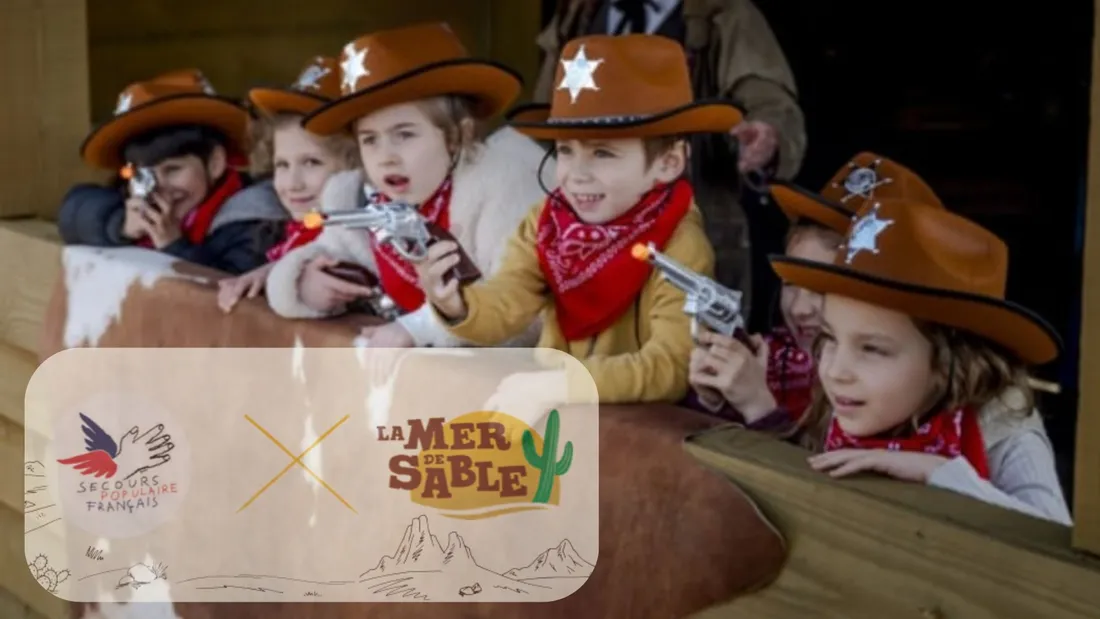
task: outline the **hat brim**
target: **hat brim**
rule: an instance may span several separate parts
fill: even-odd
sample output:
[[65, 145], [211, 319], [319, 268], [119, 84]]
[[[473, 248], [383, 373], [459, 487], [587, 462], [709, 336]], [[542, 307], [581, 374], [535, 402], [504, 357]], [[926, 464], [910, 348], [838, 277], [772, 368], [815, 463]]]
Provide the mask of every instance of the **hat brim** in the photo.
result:
[[821, 196], [791, 183], [779, 181], [774, 181], [770, 188], [770, 193], [779, 207], [792, 222], [800, 218], [809, 219], [841, 233], [846, 233], [852, 222], [853, 213], [840, 205]]
[[312, 113], [331, 100], [322, 96], [290, 89], [276, 88], [254, 88], [249, 91], [248, 96], [250, 103], [257, 109], [268, 115], [287, 113], [306, 115]]
[[247, 142], [249, 113], [241, 104], [228, 98], [211, 95], [186, 94], [161, 98], [136, 107], [105, 122], [91, 132], [82, 145], [80, 151], [82, 157], [89, 165], [106, 169], [118, 169], [124, 165], [122, 150], [128, 141], [148, 131], [166, 126], [192, 124], [210, 127], [224, 134], [230, 145], [242, 154], [247, 151]]
[[494, 62], [474, 59], [458, 59], [427, 65], [327, 103], [307, 116], [303, 121], [303, 128], [314, 133], [328, 135], [342, 131], [357, 119], [389, 106], [437, 96], [454, 95], [466, 96], [474, 101], [473, 115], [480, 120], [490, 118], [504, 111], [521, 93], [523, 82], [519, 74], [509, 68]]
[[1015, 353], [1026, 363], [1041, 365], [1057, 357], [1062, 347], [1061, 339], [1051, 325], [1032, 311], [1008, 301], [954, 291], [929, 288], [887, 280], [831, 264], [779, 255], [769, 256], [773, 270], [785, 283], [824, 294], [834, 294], [886, 307], [917, 318], [958, 328], [984, 337]]
[[550, 119], [551, 106], [547, 104], [531, 104], [518, 107], [507, 114], [508, 124], [517, 131], [537, 140], [594, 139], [614, 139], [624, 137], [653, 137], [699, 133], [725, 133], [744, 120], [744, 114], [735, 104], [719, 100], [696, 101], [661, 113], [644, 116], [589, 119]]

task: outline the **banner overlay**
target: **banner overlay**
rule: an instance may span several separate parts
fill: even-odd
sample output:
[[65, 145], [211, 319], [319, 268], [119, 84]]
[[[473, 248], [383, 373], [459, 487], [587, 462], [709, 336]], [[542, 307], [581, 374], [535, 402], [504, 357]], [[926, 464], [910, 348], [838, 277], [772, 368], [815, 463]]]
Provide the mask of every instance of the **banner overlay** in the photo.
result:
[[571, 595], [587, 581], [598, 559], [599, 452], [598, 397], [592, 377], [574, 357], [549, 349], [388, 349], [299, 347], [283, 349], [69, 349], [51, 357], [34, 373], [26, 392], [25, 545], [28, 567], [43, 588], [68, 601], [281, 602], [551, 602]]

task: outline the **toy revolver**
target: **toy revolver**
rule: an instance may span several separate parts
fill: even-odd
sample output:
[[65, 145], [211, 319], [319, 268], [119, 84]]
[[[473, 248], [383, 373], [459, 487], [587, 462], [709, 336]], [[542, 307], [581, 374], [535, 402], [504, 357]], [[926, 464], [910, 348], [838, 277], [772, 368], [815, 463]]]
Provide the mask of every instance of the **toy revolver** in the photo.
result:
[[[314, 229], [324, 226], [335, 226], [369, 230], [380, 244], [388, 245], [404, 258], [414, 263], [421, 261], [426, 258], [429, 247], [439, 241], [448, 240], [457, 242], [450, 233], [424, 218], [413, 205], [402, 202], [372, 203], [353, 211], [329, 213], [312, 212], [306, 215], [303, 222], [308, 229]], [[460, 261], [451, 271], [449, 275], [456, 278], [464, 285], [481, 278], [480, 271], [459, 244]]]
[[157, 184], [155, 173], [151, 168], [138, 166], [129, 163], [122, 171], [122, 177], [129, 180], [129, 192], [131, 196], [144, 199], [148, 197], [152, 192], [156, 190]]
[[755, 353], [756, 345], [751, 342], [745, 329], [741, 309], [742, 293], [725, 287], [711, 279], [689, 269], [660, 252], [651, 243], [647, 245], [637, 244], [632, 248], [632, 256], [639, 260], [646, 261], [661, 271], [663, 277], [686, 294], [686, 300], [683, 307], [684, 313], [692, 317], [692, 335], [694, 340], [700, 322], [709, 329], [740, 341]]

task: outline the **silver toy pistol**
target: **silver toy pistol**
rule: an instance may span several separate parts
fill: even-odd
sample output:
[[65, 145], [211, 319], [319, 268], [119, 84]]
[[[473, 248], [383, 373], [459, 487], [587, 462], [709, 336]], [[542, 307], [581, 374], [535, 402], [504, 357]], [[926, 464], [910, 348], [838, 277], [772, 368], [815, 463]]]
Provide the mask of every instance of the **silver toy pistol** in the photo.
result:
[[686, 299], [683, 308], [684, 313], [692, 317], [691, 329], [693, 339], [697, 339], [698, 324], [701, 323], [710, 330], [739, 340], [755, 353], [756, 345], [751, 342], [745, 329], [741, 309], [742, 293], [725, 287], [711, 279], [695, 272], [658, 251], [652, 243], [645, 245], [638, 243], [632, 249], [633, 258], [647, 262], [659, 270], [664, 278], [686, 294]]

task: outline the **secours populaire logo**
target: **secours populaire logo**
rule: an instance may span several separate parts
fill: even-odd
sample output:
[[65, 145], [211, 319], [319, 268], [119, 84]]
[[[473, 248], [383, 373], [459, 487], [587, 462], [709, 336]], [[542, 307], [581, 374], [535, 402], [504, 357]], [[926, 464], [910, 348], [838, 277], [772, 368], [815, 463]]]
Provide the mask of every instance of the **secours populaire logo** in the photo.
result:
[[54, 460], [58, 467], [56, 493], [63, 512], [69, 523], [87, 531], [111, 538], [125, 538], [144, 534], [160, 526], [174, 515], [184, 498], [187, 488], [187, 463], [191, 455], [180, 431], [162, 408], [127, 397], [101, 397], [70, 413], [59, 415], [54, 421]]

